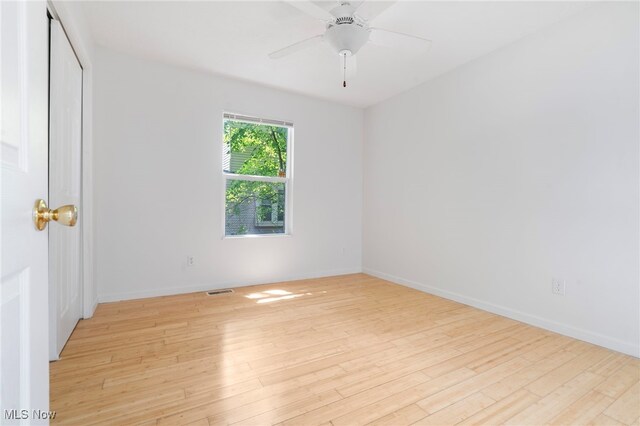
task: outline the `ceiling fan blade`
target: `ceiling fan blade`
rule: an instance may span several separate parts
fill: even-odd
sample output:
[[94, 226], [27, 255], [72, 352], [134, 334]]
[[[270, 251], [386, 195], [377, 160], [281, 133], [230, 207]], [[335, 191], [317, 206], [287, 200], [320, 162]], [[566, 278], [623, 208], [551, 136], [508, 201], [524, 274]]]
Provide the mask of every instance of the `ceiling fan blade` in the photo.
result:
[[334, 19], [333, 15], [316, 4], [309, 0], [283, 0], [284, 2], [301, 11], [314, 18], [324, 21], [329, 21]]
[[278, 59], [308, 48], [320, 43], [323, 39], [323, 35], [319, 35], [312, 37], [293, 44], [273, 52], [268, 55], [272, 59]]
[[357, 16], [369, 22], [370, 22], [376, 18], [394, 4], [397, 0], [384, 1], [368, 0], [361, 0], [363, 1], [353, 2], [350, 4], [355, 8]]
[[355, 11], [357, 12], [360, 7], [367, 1], [365, 0], [360, 0], [358, 1], [354, 1], [350, 2], [350, 3], [354, 10]]
[[371, 28], [370, 37], [370, 41], [376, 44], [407, 51], [418, 52], [427, 52], [431, 46], [432, 41], [424, 38], [397, 32], [378, 28]]

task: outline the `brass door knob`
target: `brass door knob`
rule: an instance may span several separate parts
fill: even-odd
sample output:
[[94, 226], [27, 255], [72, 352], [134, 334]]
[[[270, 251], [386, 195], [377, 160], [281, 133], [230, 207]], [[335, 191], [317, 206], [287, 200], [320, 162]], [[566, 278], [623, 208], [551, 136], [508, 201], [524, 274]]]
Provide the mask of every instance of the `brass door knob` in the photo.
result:
[[45, 229], [49, 221], [53, 220], [60, 224], [67, 226], [73, 226], [77, 223], [78, 213], [77, 207], [73, 205], [66, 205], [54, 210], [49, 209], [45, 201], [38, 198], [33, 209], [33, 220], [36, 228], [41, 231]]

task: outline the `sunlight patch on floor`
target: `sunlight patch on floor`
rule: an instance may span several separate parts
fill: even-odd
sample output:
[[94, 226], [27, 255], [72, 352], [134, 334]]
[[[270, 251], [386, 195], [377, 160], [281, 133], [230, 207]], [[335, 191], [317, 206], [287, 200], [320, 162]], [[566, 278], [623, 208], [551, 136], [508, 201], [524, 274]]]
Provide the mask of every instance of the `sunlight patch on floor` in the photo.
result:
[[251, 293], [245, 296], [246, 298], [251, 299], [258, 299], [256, 303], [260, 303], [260, 304], [292, 299], [307, 295], [311, 295], [313, 293], [307, 293], [293, 294], [287, 291], [279, 289], [274, 289], [270, 290], [266, 290], [261, 292]]

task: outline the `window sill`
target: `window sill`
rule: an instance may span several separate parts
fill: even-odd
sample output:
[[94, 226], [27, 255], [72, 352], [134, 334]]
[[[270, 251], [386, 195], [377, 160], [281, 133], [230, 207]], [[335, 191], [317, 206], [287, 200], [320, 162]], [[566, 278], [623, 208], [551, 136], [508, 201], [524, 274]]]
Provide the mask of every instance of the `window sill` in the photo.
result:
[[225, 235], [221, 238], [224, 240], [243, 239], [270, 238], [292, 237], [292, 233], [283, 233], [281, 234], [261, 234], [239, 235]]

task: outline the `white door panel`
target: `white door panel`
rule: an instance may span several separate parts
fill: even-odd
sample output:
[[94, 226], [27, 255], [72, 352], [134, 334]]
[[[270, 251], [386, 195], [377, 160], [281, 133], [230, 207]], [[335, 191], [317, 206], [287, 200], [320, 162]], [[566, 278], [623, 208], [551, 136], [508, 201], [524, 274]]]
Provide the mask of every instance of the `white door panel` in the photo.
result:
[[47, 197], [47, 116], [48, 112], [47, 89], [48, 26], [45, 1], [0, 1], [0, 212], [1, 216], [0, 235], [0, 424], [47, 424], [49, 400], [48, 391], [48, 298], [47, 233], [37, 231], [32, 220], [32, 210], [36, 199]]
[[[49, 193], [50, 205], [55, 207], [70, 204], [80, 207], [81, 201], [81, 148], [82, 126], [82, 70], [59, 21], [51, 20], [50, 67], [50, 123], [49, 156]], [[81, 269], [80, 254], [82, 215], [75, 227], [52, 226], [49, 228], [50, 312], [51, 325], [50, 354], [51, 359], [57, 359], [82, 314]]]

